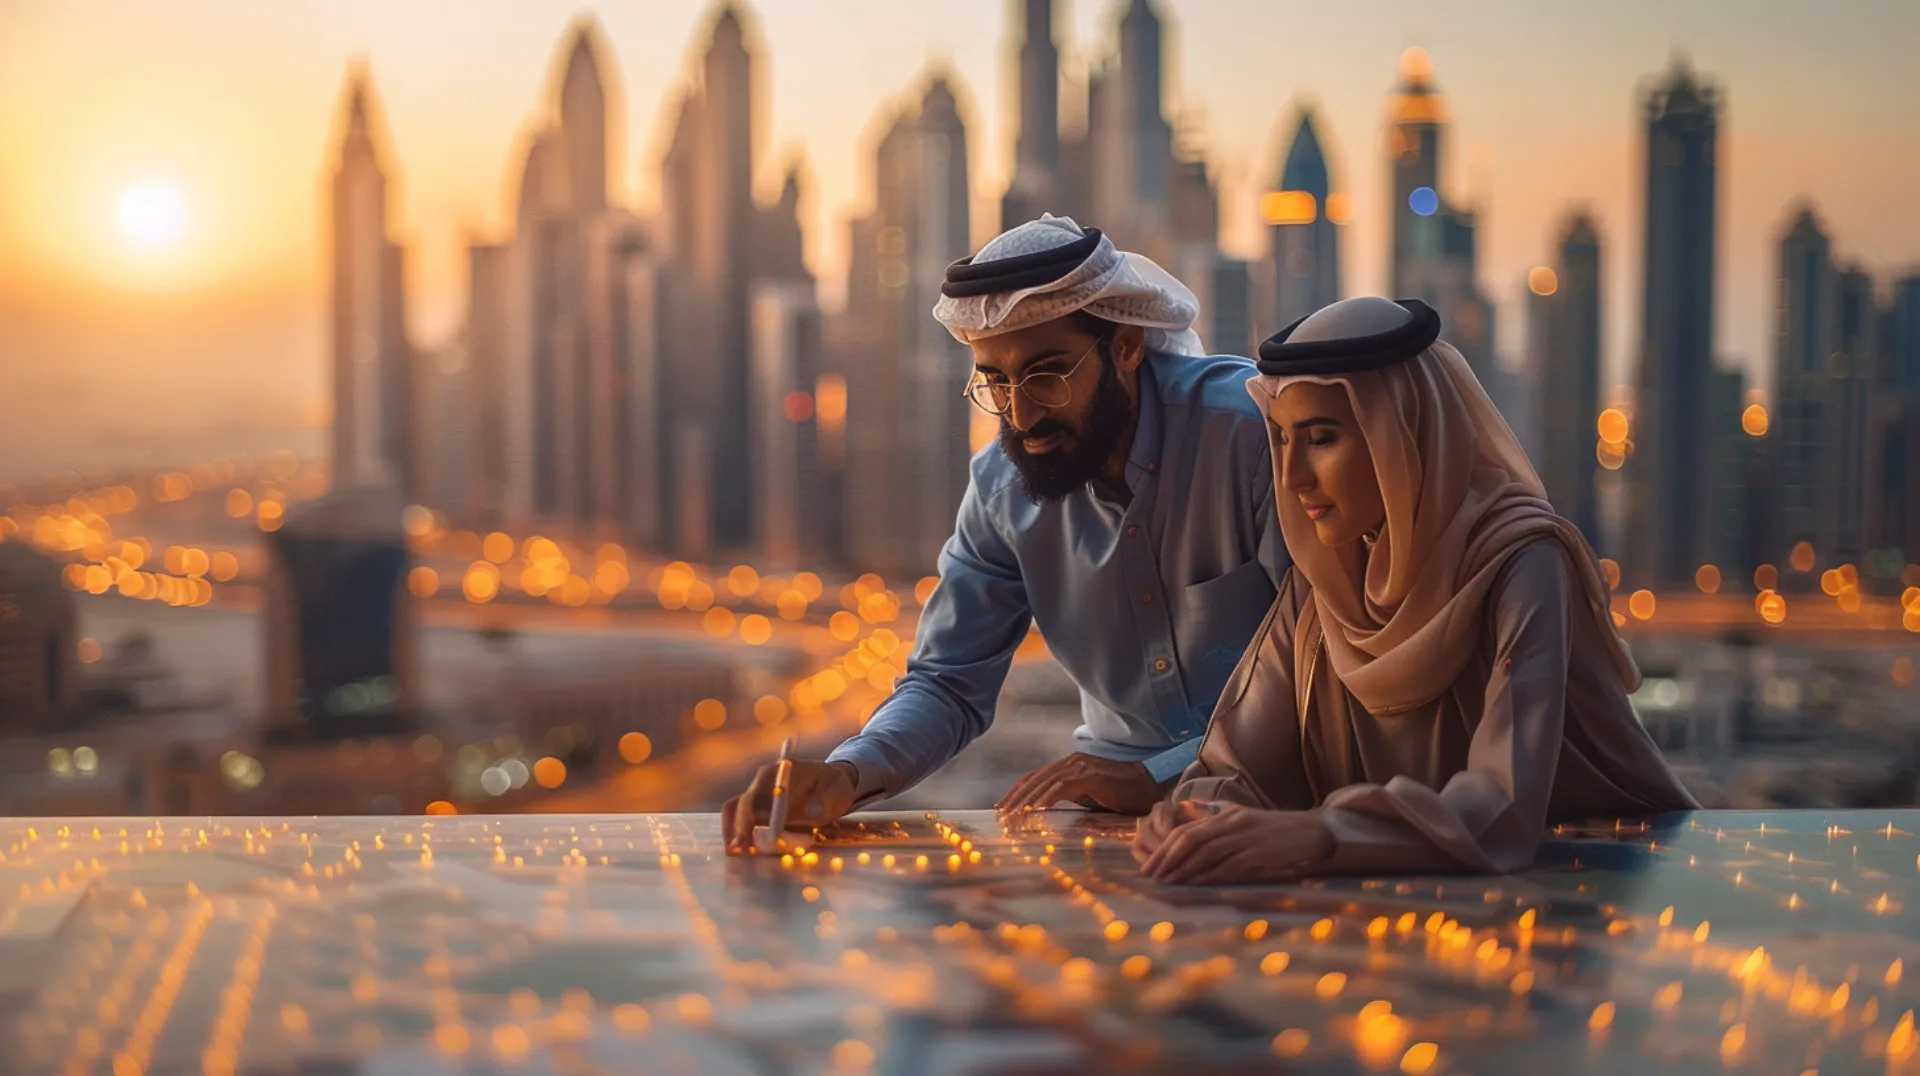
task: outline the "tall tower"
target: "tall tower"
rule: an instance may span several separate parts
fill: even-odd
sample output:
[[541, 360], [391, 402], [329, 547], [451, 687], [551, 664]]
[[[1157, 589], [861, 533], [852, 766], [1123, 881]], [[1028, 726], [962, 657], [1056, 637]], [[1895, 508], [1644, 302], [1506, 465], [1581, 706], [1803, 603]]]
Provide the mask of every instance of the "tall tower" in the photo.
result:
[[1596, 548], [1600, 545], [1595, 484], [1595, 438], [1601, 375], [1601, 247], [1593, 221], [1584, 213], [1576, 213], [1563, 227], [1554, 271], [1529, 282], [1534, 293], [1529, 308], [1529, 337], [1534, 341], [1532, 361], [1540, 377], [1540, 473], [1555, 510], [1576, 524]]
[[1130, 135], [1130, 166], [1132, 194], [1142, 208], [1163, 207], [1167, 201], [1173, 146], [1172, 129], [1163, 112], [1163, 23], [1149, 0], [1131, 0], [1120, 29], [1121, 95]]
[[1392, 170], [1390, 293], [1394, 298], [1411, 296], [1406, 264], [1418, 246], [1421, 219], [1433, 217], [1439, 209], [1441, 155], [1446, 111], [1445, 100], [1432, 86], [1432, 60], [1424, 48], [1412, 47], [1403, 52], [1399, 67], [1400, 81], [1391, 100], [1388, 148]]
[[1660, 589], [1690, 586], [1696, 570], [1705, 560], [1709, 434], [1702, 417], [1707, 411], [1713, 358], [1718, 96], [1715, 87], [1698, 82], [1684, 62], [1678, 61], [1646, 97], [1644, 292], [1633, 439], [1636, 453], [1628, 465], [1631, 477], [1629, 576]]
[[853, 525], [848, 536], [856, 562], [886, 571], [931, 572], [968, 481], [970, 407], [958, 395], [967, 371], [967, 351], [926, 314], [937, 300], [946, 266], [971, 250], [967, 134], [948, 75], [936, 73], [916, 105], [903, 110], [876, 146], [874, 209], [853, 222], [848, 314], [860, 341], [861, 364], [848, 379], [847, 430], [850, 461], [847, 494]]
[[1065, 216], [1064, 207], [1059, 201], [1061, 156], [1059, 129], [1059, 52], [1053, 36], [1053, 0], [1015, 0], [1025, 34], [1018, 52], [1019, 118], [1014, 174], [1002, 203], [1001, 228], [1009, 228], [1047, 212]]
[[1263, 218], [1270, 227], [1270, 269], [1275, 288], [1271, 331], [1276, 331], [1340, 299], [1338, 235], [1329, 205], [1331, 190], [1329, 171], [1311, 109], [1303, 106], [1275, 190], [1263, 200]]
[[1172, 256], [1168, 214], [1169, 189], [1173, 164], [1173, 131], [1163, 112], [1162, 24], [1149, 0], [1130, 0], [1120, 24], [1118, 62], [1090, 76], [1087, 132], [1091, 221], [1114, 236], [1116, 243], [1167, 264]]
[[410, 496], [414, 478], [410, 436], [411, 356], [404, 329], [401, 249], [388, 240], [386, 217], [386, 178], [371, 129], [369, 75], [362, 66], [349, 71], [345, 101], [346, 123], [332, 186], [332, 340], [334, 407], [333, 465], [336, 484], [395, 485]]
[[607, 157], [608, 122], [605, 93], [595, 54], [595, 26], [590, 18], [575, 25], [573, 42], [562, 78], [559, 117], [568, 177], [569, 208], [576, 214], [590, 215], [606, 208], [608, 172]]
[[752, 63], [739, 13], [729, 4], [717, 19], [703, 65], [704, 178], [708, 189], [700, 209], [700, 244], [696, 249], [696, 278], [710, 299], [705, 365], [711, 367], [710, 454], [711, 542], [719, 549], [744, 549], [752, 540], [748, 332], [751, 238], [756, 217], [752, 197]]
[[1779, 242], [1778, 255], [1775, 375], [1776, 530], [1768, 547], [1771, 555], [1785, 559], [1790, 549], [1802, 540], [1813, 544], [1817, 555], [1827, 522], [1824, 510], [1830, 498], [1831, 445], [1828, 366], [1837, 335], [1838, 282], [1832, 261], [1830, 241], [1809, 207], [1802, 207]]

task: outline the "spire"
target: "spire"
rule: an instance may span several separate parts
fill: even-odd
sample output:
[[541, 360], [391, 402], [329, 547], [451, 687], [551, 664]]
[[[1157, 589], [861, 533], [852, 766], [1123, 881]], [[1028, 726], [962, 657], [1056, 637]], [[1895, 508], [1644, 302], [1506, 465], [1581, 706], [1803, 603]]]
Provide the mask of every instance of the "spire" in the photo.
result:
[[1311, 106], [1302, 105], [1299, 111], [1299, 121], [1280, 176], [1279, 190], [1310, 192], [1317, 200], [1324, 202], [1330, 190], [1330, 179], [1324, 153], [1318, 138]]
[[1390, 122], [1397, 124], [1438, 124], [1446, 121], [1445, 99], [1433, 85], [1433, 63], [1427, 50], [1419, 46], [1412, 46], [1405, 50], [1399, 62], [1399, 82], [1390, 104]]

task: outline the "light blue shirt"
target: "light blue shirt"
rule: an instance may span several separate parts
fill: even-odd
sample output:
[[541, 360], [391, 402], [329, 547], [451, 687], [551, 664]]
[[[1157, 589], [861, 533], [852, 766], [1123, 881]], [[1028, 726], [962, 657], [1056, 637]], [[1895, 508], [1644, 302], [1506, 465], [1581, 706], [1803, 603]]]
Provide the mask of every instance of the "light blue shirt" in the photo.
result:
[[938, 564], [939, 581], [919, 619], [915, 645], [904, 675], [861, 732], [840, 745], [828, 759], [852, 762], [858, 773], [856, 805], [899, 794], [931, 774], [989, 728], [1016, 647], [1035, 624], [1055, 658], [1080, 688], [1083, 723], [1074, 733], [1077, 750], [1103, 757], [1142, 761], [1157, 782], [1171, 780], [1193, 761], [1216, 699], [1273, 601], [1289, 561], [1274, 510], [1275, 493], [1265, 420], [1243, 386], [1256, 369], [1246, 358], [1152, 355], [1140, 365], [1138, 419], [1124, 474], [1132, 497], [1125, 502], [1096, 482], [1056, 502], [1036, 503], [1026, 495], [1015, 466], [995, 442], [973, 457], [968, 490]]

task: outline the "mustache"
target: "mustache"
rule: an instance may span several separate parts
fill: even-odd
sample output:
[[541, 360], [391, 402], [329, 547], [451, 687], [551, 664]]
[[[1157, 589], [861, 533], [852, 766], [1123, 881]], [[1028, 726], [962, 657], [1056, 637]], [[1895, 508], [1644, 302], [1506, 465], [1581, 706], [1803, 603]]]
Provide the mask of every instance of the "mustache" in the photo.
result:
[[1048, 418], [1041, 420], [1028, 429], [1019, 429], [1009, 421], [1002, 419], [1003, 432], [1007, 435], [1018, 439], [1043, 438], [1057, 434], [1074, 435], [1072, 428], [1056, 420]]

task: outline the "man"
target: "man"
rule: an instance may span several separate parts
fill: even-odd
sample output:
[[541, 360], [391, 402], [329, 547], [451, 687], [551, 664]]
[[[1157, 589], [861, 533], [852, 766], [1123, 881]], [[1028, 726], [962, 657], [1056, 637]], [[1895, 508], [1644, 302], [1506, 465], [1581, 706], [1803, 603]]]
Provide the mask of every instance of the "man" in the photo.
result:
[[[934, 316], [973, 352], [967, 398], [1000, 419], [1000, 436], [972, 460], [970, 480], [903, 678], [862, 730], [821, 761], [796, 761], [789, 786], [791, 826], [805, 829], [906, 790], [941, 766], [987, 729], [1017, 645], [1036, 623], [1055, 657], [1081, 689], [1083, 724], [1074, 735], [1077, 751], [1023, 776], [997, 805], [1004, 810], [1071, 802], [1127, 814], [1144, 814], [1196, 756], [1200, 737], [1227, 678], [1270, 607], [1288, 562], [1274, 513], [1271, 461], [1263, 418], [1243, 387], [1255, 369], [1246, 358], [1204, 357], [1191, 325], [1197, 311], [1193, 294], [1158, 266], [1068, 219], [1046, 216], [1006, 232], [949, 269]], [[748, 850], [755, 824], [767, 822], [775, 767], [768, 765], [722, 811], [730, 850]]]

